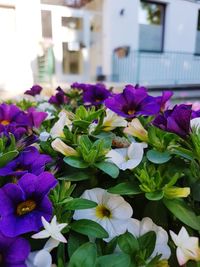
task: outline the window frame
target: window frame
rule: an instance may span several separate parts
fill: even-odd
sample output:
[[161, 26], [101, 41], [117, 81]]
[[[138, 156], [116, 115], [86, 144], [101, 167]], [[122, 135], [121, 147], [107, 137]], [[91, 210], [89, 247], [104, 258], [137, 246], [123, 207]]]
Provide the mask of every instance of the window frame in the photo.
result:
[[[139, 46], [139, 52], [146, 53], [163, 53], [164, 51], [165, 34], [166, 15], [166, 11], [167, 3], [148, 0], [140, 0], [140, 3], [145, 2], [143, 3], [155, 4], [163, 6], [163, 17], [162, 21], [163, 19], [161, 26], [162, 24], [162, 31], [161, 46], [161, 50], [157, 51], [159, 50], [142, 49], [141, 50]], [[140, 27], [140, 22], [139, 25]]]
[[[194, 56], [200, 56], [200, 52], [197, 52], [196, 49], [197, 35], [198, 30], [198, 26], [200, 19], [200, 9], [197, 10], [198, 13], [196, 27], [196, 32], [195, 47]], [[199, 31], [200, 33], [200, 30]]]

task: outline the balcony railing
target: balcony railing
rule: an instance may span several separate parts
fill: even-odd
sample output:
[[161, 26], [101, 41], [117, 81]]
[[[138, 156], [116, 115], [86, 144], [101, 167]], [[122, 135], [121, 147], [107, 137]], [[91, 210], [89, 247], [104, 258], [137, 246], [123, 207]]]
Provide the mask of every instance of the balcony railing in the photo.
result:
[[147, 85], [151, 86], [174, 85], [196, 84], [200, 84], [200, 56], [192, 54], [179, 52], [149, 53], [145, 52], [133, 51], [124, 57], [120, 57], [116, 54], [113, 55], [112, 76], [112, 81], [117, 82], [139, 84]]

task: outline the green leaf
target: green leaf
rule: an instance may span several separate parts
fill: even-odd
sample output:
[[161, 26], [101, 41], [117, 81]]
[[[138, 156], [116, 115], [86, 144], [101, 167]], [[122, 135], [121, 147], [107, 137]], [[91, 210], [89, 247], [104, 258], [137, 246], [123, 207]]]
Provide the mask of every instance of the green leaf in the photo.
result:
[[138, 184], [134, 183], [126, 182], [122, 182], [124, 183], [117, 184], [116, 186], [112, 187], [107, 190], [110, 193], [124, 195], [134, 195], [142, 193], [142, 191], [140, 189]]
[[102, 226], [95, 222], [91, 220], [86, 219], [82, 219], [74, 222], [70, 225], [71, 229], [79, 233], [98, 238], [108, 238], [109, 235], [108, 234]]
[[117, 178], [119, 174], [119, 170], [117, 166], [112, 163], [103, 161], [104, 162], [95, 163], [94, 166], [101, 170], [113, 178]]
[[95, 244], [89, 242], [80, 246], [73, 254], [68, 265], [68, 267], [94, 267], [95, 265], [96, 259], [97, 257], [97, 253]]
[[162, 191], [156, 191], [154, 192], [149, 192], [145, 193], [145, 197], [149, 200], [153, 201], [157, 201], [163, 198], [164, 194], [164, 192]]
[[73, 167], [78, 168], [86, 168], [90, 165], [89, 164], [85, 162], [81, 159], [76, 157], [70, 156], [68, 157], [64, 157], [64, 162]]
[[6, 166], [5, 165], [16, 157], [19, 153], [17, 150], [13, 150], [15, 151], [10, 151], [6, 153], [5, 153], [1, 156], [0, 157], [0, 167]]
[[165, 151], [166, 152], [161, 152], [154, 150], [149, 150], [146, 155], [148, 160], [151, 162], [155, 163], [156, 164], [162, 164], [168, 162], [171, 158], [172, 157], [169, 152]]
[[147, 232], [147, 233], [143, 235], [138, 238], [139, 246], [140, 251], [144, 251], [145, 253], [145, 259], [148, 259], [150, 257], [154, 250], [156, 242], [156, 233], [154, 231], [151, 231]]
[[131, 262], [130, 256], [126, 254], [120, 253], [118, 254], [114, 254], [102, 256], [98, 258], [96, 263], [95, 267], [106, 267], [104, 266], [111, 267], [129, 267]]
[[80, 181], [90, 179], [92, 175], [90, 173], [81, 171], [80, 172], [76, 172], [69, 174], [67, 174], [67, 175], [63, 177], [59, 177], [58, 179], [60, 180], [75, 181]]
[[72, 254], [83, 244], [87, 242], [88, 242], [88, 237], [85, 236], [75, 232], [71, 232], [68, 239], [68, 247], [67, 245], [68, 253], [68, 254], [71, 259]]
[[93, 208], [97, 206], [97, 203], [93, 201], [86, 199], [79, 198], [75, 198], [73, 199], [68, 202], [67, 202], [66, 206], [65, 206], [67, 210], [75, 210], [86, 209]]
[[118, 237], [118, 244], [120, 248], [124, 253], [132, 255], [133, 254], [139, 250], [139, 245], [137, 240], [131, 233], [127, 232], [123, 234]]
[[198, 216], [196, 216], [196, 215], [182, 199], [174, 199], [172, 200], [164, 198], [163, 201], [166, 207], [181, 221], [192, 228], [196, 230], [200, 231], [200, 220]]

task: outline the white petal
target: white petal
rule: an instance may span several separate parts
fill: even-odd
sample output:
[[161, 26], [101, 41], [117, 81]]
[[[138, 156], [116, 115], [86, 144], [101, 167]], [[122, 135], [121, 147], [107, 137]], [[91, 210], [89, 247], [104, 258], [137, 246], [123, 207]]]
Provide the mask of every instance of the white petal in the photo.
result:
[[107, 191], [101, 188], [94, 188], [90, 190], [85, 190], [81, 197], [82, 198], [86, 199], [91, 200], [99, 204], [102, 204], [105, 192]]
[[123, 199], [123, 197], [119, 196], [111, 195], [108, 200], [107, 205], [107, 207], [111, 210], [112, 216], [113, 217], [119, 219], [127, 219], [131, 217], [133, 213], [133, 210], [130, 204]]
[[57, 231], [57, 232], [52, 233], [51, 237], [56, 240], [63, 243], [67, 243], [67, 240], [66, 239], [61, 233]]
[[153, 229], [154, 224], [151, 218], [147, 217], [146, 217], [144, 218], [143, 218], [140, 224], [140, 235], [143, 235], [150, 231], [154, 230]]
[[170, 235], [172, 239], [176, 246], [178, 246], [179, 240], [178, 239], [178, 235], [176, 235], [172, 230], [168, 231], [170, 232]]
[[128, 233], [129, 232], [135, 236], [135, 237], [139, 237], [140, 235], [140, 221], [136, 219], [131, 218], [131, 220], [130, 218], [127, 226]]
[[51, 233], [51, 227], [48, 221], [47, 221], [43, 216], [41, 217], [42, 223], [44, 227], [49, 233], [50, 235]]
[[108, 157], [107, 161], [111, 162], [118, 166], [120, 169], [121, 164], [126, 161], [125, 156], [127, 152], [127, 149], [125, 148], [121, 148], [123, 149], [115, 149], [114, 151], [114, 149], [108, 152], [109, 153], [105, 156]]
[[181, 266], [185, 264], [189, 259], [185, 253], [184, 253], [182, 249], [178, 247], [176, 251], [176, 254], [179, 265], [181, 265]]
[[49, 252], [43, 249], [44, 250], [41, 250], [37, 252], [31, 252], [28, 257], [27, 262], [26, 260], [27, 267], [51, 267], [52, 261], [52, 260], [51, 256]]
[[195, 118], [190, 121], [190, 127], [194, 129], [195, 127], [198, 131], [200, 127], [200, 118], [198, 117], [199, 118]]
[[37, 239], [41, 239], [50, 237], [50, 235], [48, 231], [47, 230], [43, 230], [31, 236], [32, 238]]
[[73, 219], [76, 220], [85, 219], [96, 220], [97, 218], [95, 214], [95, 208], [91, 209], [77, 210], [74, 212]]

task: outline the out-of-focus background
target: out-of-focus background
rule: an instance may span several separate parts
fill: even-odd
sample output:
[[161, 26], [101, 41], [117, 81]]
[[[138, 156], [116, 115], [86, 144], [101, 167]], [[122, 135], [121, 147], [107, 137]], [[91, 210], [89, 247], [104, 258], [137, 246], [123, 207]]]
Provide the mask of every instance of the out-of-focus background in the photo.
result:
[[150, 1], [136, 0], [0, 0], [0, 97], [6, 94], [13, 96], [29, 88], [34, 84], [38, 83], [45, 87], [55, 87], [59, 85], [64, 87], [73, 82], [104, 82], [111, 86], [119, 87], [127, 83], [145, 85], [155, 92], [162, 89], [173, 88], [176, 97], [194, 101], [200, 97], [200, 1], [190, 0], [155, 0]]

